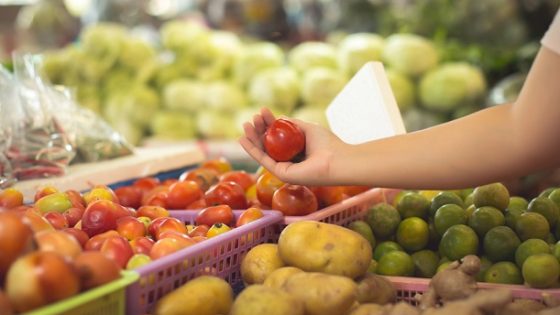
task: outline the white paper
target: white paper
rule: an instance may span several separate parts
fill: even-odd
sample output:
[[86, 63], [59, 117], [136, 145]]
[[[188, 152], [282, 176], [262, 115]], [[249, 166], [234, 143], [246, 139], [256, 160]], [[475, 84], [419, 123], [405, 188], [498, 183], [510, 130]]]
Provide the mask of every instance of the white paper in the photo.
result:
[[402, 118], [383, 66], [381, 62], [367, 62], [352, 78], [326, 109], [327, 120], [332, 131], [343, 141], [350, 144], [358, 144], [378, 139], [406, 133]]

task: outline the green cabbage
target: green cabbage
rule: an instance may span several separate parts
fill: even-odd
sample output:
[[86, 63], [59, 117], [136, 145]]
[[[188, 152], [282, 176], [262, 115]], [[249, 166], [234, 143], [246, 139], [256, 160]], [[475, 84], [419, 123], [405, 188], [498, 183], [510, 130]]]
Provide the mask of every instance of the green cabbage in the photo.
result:
[[196, 131], [194, 117], [192, 114], [174, 111], [158, 111], [150, 122], [150, 130], [155, 137], [166, 139], [180, 140], [193, 139], [196, 135]]
[[401, 111], [405, 111], [412, 107], [415, 103], [415, 97], [416, 89], [413, 83], [409, 78], [395, 70], [389, 69], [386, 72], [386, 73], [394, 95], [398, 106]]
[[196, 76], [201, 80], [207, 81], [226, 78], [231, 75], [233, 65], [241, 53], [242, 47], [242, 43], [236, 34], [230, 32], [220, 31], [214, 31], [209, 34], [208, 40], [204, 41], [199, 45], [193, 48], [193, 53], [191, 58], [195, 58], [197, 65], [197, 69]]
[[444, 64], [433, 70], [425, 74], [420, 81], [420, 98], [422, 103], [426, 108], [439, 111], [451, 111], [464, 104], [471, 104], [484, 96], [486, 89], [486, 82], [483, 74], [480, 69], [467, 63], [461, 62]]
[[205, 110], [198, 113], [196, 119], [197, 130], [204, 138], [213, 139], [231, 139], [239, 136], [239, 132], [235, 125], [235, 116], [229, 113], [226, 113], [214, 110]]
[[293, 70], [287, 67], [282, 68], [278, 68], [261, 71], [252, 81], [249, 86], [249, 97], [252, 103], [259, 106], [281, 108], [290, 111], [296, 106], [299, 98], [299, 79], [297, 73]]
[[338, 56], [340, 67], [343, 72], [350, 76], [354, 75], [364, 64], [370, 61], [380, 61], [385, 43], [383, 38], [377, 34], [369, 33], [356, 33], [346, 36], [339, 45]]
[[156, 52], [154, 48], [147, 42], [143, 40], [136, 38], [128, 38], [122, 42], [122, 48], [119, 57], [119, 64], [132, 69], [138, 69], [143, 65], [151, 61], [156, 56]]
[[194, 47], [207, 39], [209, 31], [203, 26], [195, 22], [181, 21], [170, 21], [163, 24], [160, 29], [161, 39], [162, 45], [167, 49], [179, 54], [187, 52]]
[[313, 68], [304, 73], [302, 81], [302, 97], [305, 104], [311, 104], [319, 106], [328, 105], [341, 90], [345, 85], [347, 81], [346, 76], [336, 70], [327, 68]]
[[337, 69], [338, 65], [336, 50], [332, 45], [321, 42], [304, 42], [291, 49], [288, 55], [288, 62], [294, 69], [301, 73], [303, 73], [310, 69], [318, 67], [323, 67]]
[[321, 108], [315, 108], [303, 107], [293, 112], [292, 117], [298, 119], [308, 122], [315, 123], [328, 129], [328, 122], [325, 113], [325, 109]]
[[245, 87], [254, 76], [264, 69], [281, 67], [284, 63], [284, 53], [280, 47], [274, 43], [260, 42], [261, 43], [256, 43], [245, 46], [236, 60], [234, 65], [233, 74], [236, 83], [243, 87]]
[[439, 57], [435, 47], [428, 39], [414, 34], [395, 34], [390, 36], [386, 40], [386, 44], [382, 56], [383, 60], [388, 66], [409, 76], [418, 76], [427, 71], [433, 68], [437, 65]]
[[155, 114], [158, 110], [160, 101], [157, 92], [146, 86], [138, 85], [109, 97], [104, 109], [104, 116], [114, 127], [124, 120], [128, 120], [132, 123], [140, 127], [147, 127]]
[[207, 84], [205, 99], [205, 104], [208, 109], [231, 113], [235, 111], [248, 106], [248, 101], [244, 91], [235, 84], [225, 81], [216, 81]]
[[76, 87], [76, 97], [80, 105], [89, 109], [101, 115], [101, 100], [100, 98], [101, 94], [97, 85], [87, 84], [83, 84]]
[[186, 79], [182, 79], [171, 82], [163, 88], [163, 105], [168, 109], [188, 112], [193, 113], [203, 108], [205, 104], [207, 95], [206, 90], [206, 85], [197, 81]]
[[118, 60], [122, 47], [123, 43], [127, 37], [127, 32], [126, 28], [120, 25], [112, 23], [100, 23], [88, 27], [81, 33], [81, 46], [84, 52], [89, 56], [97, 60], [105, 72], [106, 71], [111, 68]]

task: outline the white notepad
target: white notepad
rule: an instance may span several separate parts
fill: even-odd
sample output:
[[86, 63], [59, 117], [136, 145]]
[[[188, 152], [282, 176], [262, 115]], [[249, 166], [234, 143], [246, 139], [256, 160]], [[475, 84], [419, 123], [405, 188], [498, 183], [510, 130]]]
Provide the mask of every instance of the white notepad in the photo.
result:
[[373, 140], [406, 133], [402, 118], [391, 88], [382, 63], [378, 62], [367, 62], [352, 78], [326, 109], [326, 115], [331, 131], [337, 135], [343, 141], [350, 144], [358, 144]]

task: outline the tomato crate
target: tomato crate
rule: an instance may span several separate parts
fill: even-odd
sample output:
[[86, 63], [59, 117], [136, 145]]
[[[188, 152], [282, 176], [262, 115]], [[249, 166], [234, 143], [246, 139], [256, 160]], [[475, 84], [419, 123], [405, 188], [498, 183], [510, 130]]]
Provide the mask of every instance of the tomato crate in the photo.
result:
[[[421, 294], [428, 291], [430, 279], [424, 278], [385, 276], [392, 283], [396, 290], [397, 294], [397, 301], [402, 301], [414, 305], [419, 304], [415, 297], [417, 294]], [[478, 288], [483, 290], [492, 289], [507, 289], [511, 291], [514, 299], [528, 299], [540, 301], [543, 301], [543, 293], [554, 297], [560, 298], [560, 289], [541, 289], [529, 288], [523, 285], [511, 285], [501, 284], [485, 283], [479, 282], [477, 284]]]
[[139, 276], [137, 272], [133, 271], [123, 271], [121, 278], [101, 286], [89, 290], [69, 298], [41, 308], [25, 313], [28, 315], [103, 315], [109, 314], [114, 315], [124, 315], [126, 303], [125, 298], [125, 288], [138, 280]]
[[[159, 299], [188, 281], [200, 275], [214, 275], [222, 278], [233, 286], [242, 282], [240, 271], [241, 260], [250, 249], [259, 244], [276, 241], [277, 224], [281, 223], [283, 218], [281, 212], [277, 211], [265, 210], [262, 218], [239, 227], [169, 255], [156, 260], [144, 266], [134, 269], [140, 274], [140, 280], [128, 287], [126, 292], [127, 314], [133, 315], [150, 313]], [[182, 221], [186, 224], [193, 224], [199, 210], [171, 210], [170, 215]], [[242, 214], [243, 210], [234, 210], [235, 220]]]

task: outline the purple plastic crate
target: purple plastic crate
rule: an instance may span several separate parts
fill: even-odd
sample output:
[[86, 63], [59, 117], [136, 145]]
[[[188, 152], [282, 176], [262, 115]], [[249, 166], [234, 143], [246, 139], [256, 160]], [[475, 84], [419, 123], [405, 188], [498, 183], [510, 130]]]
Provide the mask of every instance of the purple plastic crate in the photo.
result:
[[[190, 280], [201, 275], [214, 275], [222, 278], [234, 286], [242, 281], [240, 273], [241, 259], [250, 249], [259, 244], [269, 242], [275, 242], [277, 226], [283, 219], [282, 213], [278, 211], [270, 211], [266, 210], [262, 218], [217, 236], [154, 261], [149, 264], [136, 269], [140, 276], [139, 280], [127, 288], [126, 292], [127, 314], [134, 315], [150, 313], [158, 300], [168, 293]], [[193, 224], [199, 210], [186, 210], [182, 211], [170, 211], [170, 215], [188, 224]], [[243, 211], [239, 210], [234, 210], [235, 219], [237, 219]]]

